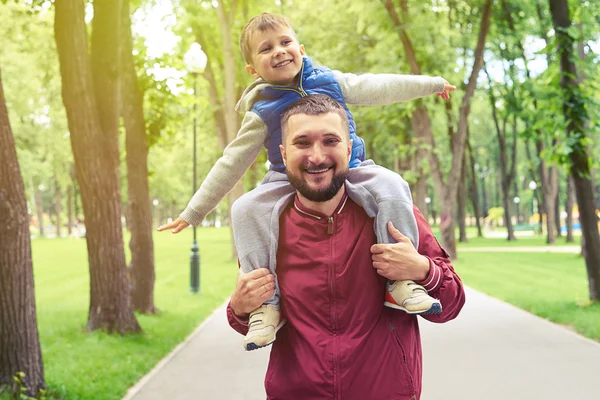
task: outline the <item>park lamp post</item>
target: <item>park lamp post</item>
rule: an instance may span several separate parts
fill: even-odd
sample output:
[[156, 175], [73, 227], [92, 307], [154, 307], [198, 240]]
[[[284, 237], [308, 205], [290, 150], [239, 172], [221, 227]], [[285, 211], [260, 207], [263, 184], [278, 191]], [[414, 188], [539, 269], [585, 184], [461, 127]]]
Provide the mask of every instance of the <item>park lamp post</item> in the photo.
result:
[[[194, 42], [184, 56], [184, 62], [187, 70], [193, 77], [193, 91], [194, 99], [193, 112], [194, 116], [193, 123], [193, 182], [192, 197], [197, 189], [197, 108], [197, 99], [196, 92], [197, 76], [204, 71], [207, 63], [207, 56], [202, 50], [200, 44]], [[191, 247], [190, 266], [190, 289], [192, 293], [199, 293], [200, 289], [200, 262], [199, 247], [197, 243], [196, 225], [193, 228], [193, 242]]]
[[[427, 212], [427, 217], [428, 219], [430, 214], [431, 214], [430, 210], [431, 204], [430, 206], [431, 200], [431, 198], [430, 197], [426, 197], [425, 199], [425, 203], [427, 204], [426, 214]], [[435, 220], [434, 223], [435, 225]]]
[[513, 200], [513, 201], [515, 205], [516, 214], [517, 224], [519, 224], [520, 216], [519, 204], [520, 202], [520, 197], [516, 196], [515, 196]]
[[[536, 202], [535, 191], [537, 188], [537, 183], [533, 180], [531, 180], [528, 185], [529, 189], [533, 191], [532, 202], [532, 214], [533, 214], [537, 211], [536, 208]], [[540, 217], [540, 223], [541, 221], [541, 215]]]

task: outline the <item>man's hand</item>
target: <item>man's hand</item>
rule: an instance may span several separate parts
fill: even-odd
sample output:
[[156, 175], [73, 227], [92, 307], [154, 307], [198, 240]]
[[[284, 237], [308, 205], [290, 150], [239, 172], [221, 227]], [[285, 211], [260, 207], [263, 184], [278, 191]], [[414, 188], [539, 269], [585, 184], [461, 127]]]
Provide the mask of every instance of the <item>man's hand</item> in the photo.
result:
[[444, 88], [442, 92], [437, 93], [435, 94], [445, 100], [449, 100], [450, 99], [450, 95], [449, 93], [455, 90], [456, 90], [456, 86], [451, 85], [446, 81], [445, 80], [444, 87]]
[[274, 282], [274, 277], [267, 268], [259, 268], [246, 274], [239, 270], [236, 287], [231, 297], [230, 303], [233, 311], [238, 317], [247, 317], [249, 313], [259, 307], [274, 294], [275, 285]]
[[377, 271], [377, 273], [391, 280], [423, 280], [427, 277], [429, 270], [429, 260], [417, 252], [409, 238], [405, 236], [397, 230], [390, 221], [388, 224], [388, 230], [390, 234], [397, 242], [392, 244], [376, 244], [371, 247], [373, 266]]
[[179, 233], [181, 231], [185, 228], [189, 226], [190, 224], [182, 219], [183, 218], [179, 217], [178, 218], [170, 223], [160, 226], [156, 230], [161, 231], [168, 229], [172, 229], [172, 233], [175, 234]]

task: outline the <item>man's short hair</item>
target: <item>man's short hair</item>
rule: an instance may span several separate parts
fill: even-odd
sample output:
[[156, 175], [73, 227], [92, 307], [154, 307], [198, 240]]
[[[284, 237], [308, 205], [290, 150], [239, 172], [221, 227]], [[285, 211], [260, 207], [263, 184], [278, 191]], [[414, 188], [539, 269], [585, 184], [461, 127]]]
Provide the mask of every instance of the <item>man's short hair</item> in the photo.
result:
[[281, 115], [282, 142], [284, 143], [286, 134], [288, 120], [289, 120], [291, 116], [299, 114], [311, 115], [315, 116], [324, 114], [333, 113], [340, 116], [342, 124], [349, 139], [349, 123], [346, 111], [341, 104], [329, 96], [321, 94], [312, 94], [301, 98], [288, 106]]
[[289, 28], [295, 33], [289, 19], [282, 15], [267, 13], [263, 13], [250, 19], [242, 30], [240, 38], [240, 49], [247, 64], [252, 63], [252, 56], [249, 42], [253, 34], [258, 31], [262, 32], [279, 27]]

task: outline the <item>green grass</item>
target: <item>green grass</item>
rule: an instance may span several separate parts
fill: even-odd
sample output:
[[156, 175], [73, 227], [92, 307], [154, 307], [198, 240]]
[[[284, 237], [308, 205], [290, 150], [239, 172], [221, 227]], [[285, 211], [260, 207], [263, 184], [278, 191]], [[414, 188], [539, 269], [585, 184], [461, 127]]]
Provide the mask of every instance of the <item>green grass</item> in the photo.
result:
[[[506, 238], [468, 238], [468, 242], [464, 243], [457, 242], [457, 246], [459, 247], [524, 247], [547, 246], [546, 240], [546, 236], [532, 236], [530, 237], [517, 237], [517, 241], [507, 241]], [[581, 237], [574, 237], [575, 243], [567, 243], [565, 238], [557, 238], [556, 243], [552, 246], [580, 246], [581, 242]]]
[[454, 264], [464, 283], [477, 290], [512, 304], [539, 316], [570, 327], [586, 337], [600, 341], [600, 303], [590, 304], [587, 277], [584, 260], [577, 254], [522, 253], [459, 253], [459, 261]]
[[137, 315], [144, 332], [140, 335], [118, 336], [100, 332], [88, 333], [84, 331], [87, 320], [89, 301], [89, 276], [85, 240], [53, 239], [39, 239], [32, 242], [34, 265], [38, 326], [43, 355], [46, 380], [50, 391], [57, 393], [59, 398], [78, 400], [102, 400], [119, 399], [164, 356], [186, 337], [216, 308], [233, 292], [238, 266], [231, 258], [229, 229], [202, 228], [198, 230], [201, 259], [201, 295], [189, 293], [189, 258], [192, 239], [191, 228], [177, 235], [165, 232], [155, 235], [156, 279], [155, 290], [155, 303], [161, 312], [152, 316]]

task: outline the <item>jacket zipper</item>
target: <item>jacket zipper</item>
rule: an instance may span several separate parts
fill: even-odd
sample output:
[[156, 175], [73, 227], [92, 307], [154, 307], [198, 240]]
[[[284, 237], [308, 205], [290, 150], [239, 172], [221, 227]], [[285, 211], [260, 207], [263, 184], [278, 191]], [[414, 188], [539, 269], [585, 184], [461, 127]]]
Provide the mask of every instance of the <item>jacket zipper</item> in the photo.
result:
[[[334, 388], [333, 386], [334, 394], [334, 399], [338, 399], [340, 395], [338, 392], [338, 381], [339, 377], [338, 370], [338, 360], [337, 337], [337, 326], [335, 304], [335, 269], [333, 236], [330, 239], [330, 262], [329, 275], [330, 283], [329, 281], [331, 300], [331, 314], [333, 329], [333, 376]], [[327, 234], [332, 236], [334, 232], [334, 217], [329, 215], [328, 219]]]
[[301, 69], [298, 75], [299, 77], [299, 81], [298, 88], [293, 88], [285, 86], [272, 86], [272, 88], [277, 90], [292, 91], [298, 94], [302, 97], [304, 97], [308, 96], [308, 95], [303, 88], [302, 81], [304, 69], [304, 63], [303, 61], [301, 68]]

